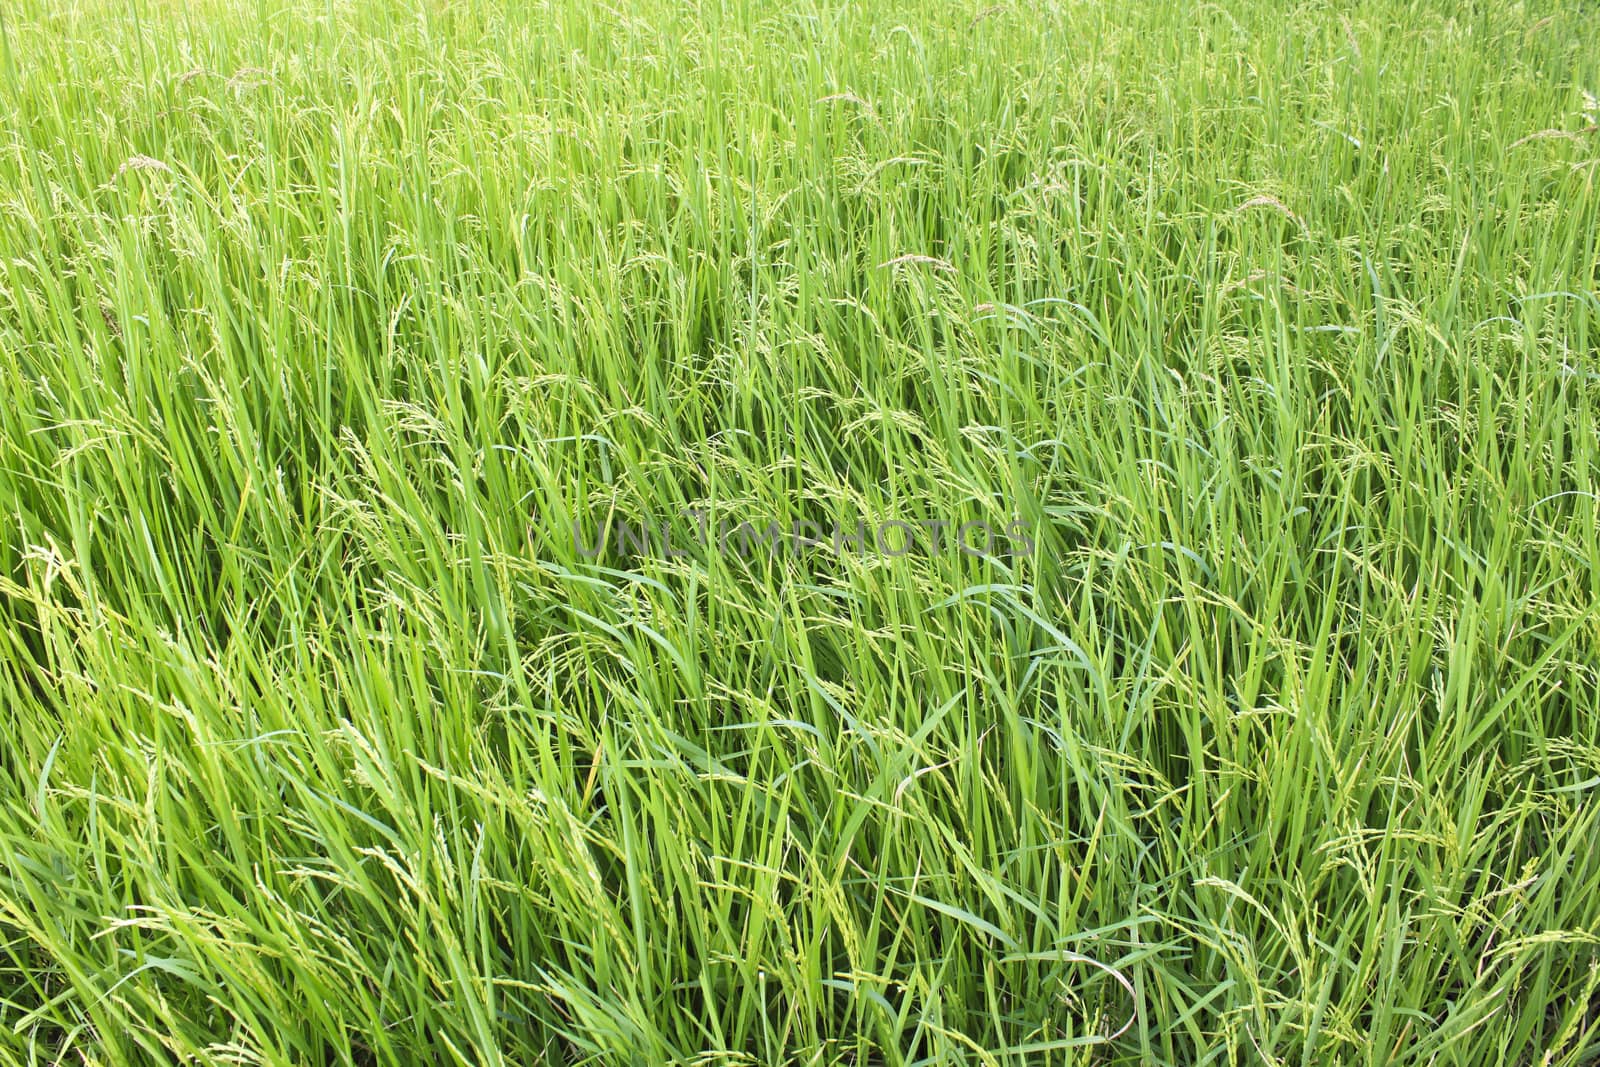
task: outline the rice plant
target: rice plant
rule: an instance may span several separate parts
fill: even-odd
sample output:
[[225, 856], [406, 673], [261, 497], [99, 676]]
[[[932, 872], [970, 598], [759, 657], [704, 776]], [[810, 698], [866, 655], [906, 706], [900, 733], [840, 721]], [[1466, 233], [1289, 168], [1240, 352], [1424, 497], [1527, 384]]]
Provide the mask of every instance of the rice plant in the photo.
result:
[[9, 0], [0, 23], [0, 1063], [350, 1065], [1595, 1064], [1600, 1053], [1600, 10], [1575, 0], [1033, 1], [614, 0]]

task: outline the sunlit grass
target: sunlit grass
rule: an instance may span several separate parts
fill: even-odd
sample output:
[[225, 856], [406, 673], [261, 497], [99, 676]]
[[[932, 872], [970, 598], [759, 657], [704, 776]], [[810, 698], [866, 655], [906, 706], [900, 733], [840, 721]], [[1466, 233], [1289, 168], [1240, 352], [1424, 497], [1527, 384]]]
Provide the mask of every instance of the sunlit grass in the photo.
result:
[[[1600, 1051], [1600, 268], [1600, 17], [1591, 4], [1167, 2], [772, 4], [457, 0], [207, 3], [19, 0], [0, 10], [0, 1063], [1586, 1064]], [[699, 513], [717, 522], [1021, 524], [1025, 551], [737, 551], [679, 536], [687, 555], [624, 544], [593, 558], [575, 534], [646, 516], [690, 532]]]

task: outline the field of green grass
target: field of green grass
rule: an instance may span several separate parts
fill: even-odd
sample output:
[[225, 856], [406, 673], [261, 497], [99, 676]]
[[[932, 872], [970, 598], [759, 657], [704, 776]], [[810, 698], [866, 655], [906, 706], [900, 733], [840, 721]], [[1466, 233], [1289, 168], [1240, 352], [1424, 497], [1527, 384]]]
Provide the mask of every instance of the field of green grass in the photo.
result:
[[1600, 7], [1585, 0], [1008, 1], [657, 0], [10, 0], [0, 7], [0, 1064], [493, 1065], [1597, 1064], [1600, 1049]]

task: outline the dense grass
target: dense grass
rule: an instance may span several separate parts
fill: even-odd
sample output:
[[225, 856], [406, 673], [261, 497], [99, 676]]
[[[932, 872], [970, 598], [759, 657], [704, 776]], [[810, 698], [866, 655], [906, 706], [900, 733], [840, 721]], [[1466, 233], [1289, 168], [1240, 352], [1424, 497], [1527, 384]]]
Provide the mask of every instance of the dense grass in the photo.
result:
[[[1600, 1058], [1600, 447], [1600, 14], [1592, 3], [1320, 2], [977, 4], [454, 0], [215, 3], [20, 0], [0, 18], [0, 1063], [518, 1064], [1588, 1063]], [[921, 541], [913, 551], [583, 547], [610, 516], [679, 522], [694, 508], [721, 522], [1025, 522], [1025, 544], [981, 556]]]

